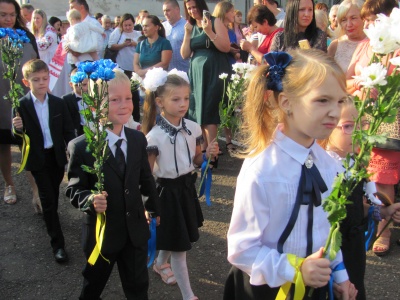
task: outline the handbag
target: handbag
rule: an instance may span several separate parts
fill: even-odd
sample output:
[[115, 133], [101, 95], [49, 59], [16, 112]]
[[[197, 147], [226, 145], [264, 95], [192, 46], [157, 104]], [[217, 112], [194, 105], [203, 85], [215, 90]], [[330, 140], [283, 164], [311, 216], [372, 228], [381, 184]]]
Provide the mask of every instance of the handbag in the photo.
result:
[[[119, 50], [113, 50], [107, 45], [106, 49], [105, 47], [104, 59], [109, 59], [116, 63], [116, 60]], [[117, 42], [118, 45], [122, 35], [122, 31], [121, 34]]]

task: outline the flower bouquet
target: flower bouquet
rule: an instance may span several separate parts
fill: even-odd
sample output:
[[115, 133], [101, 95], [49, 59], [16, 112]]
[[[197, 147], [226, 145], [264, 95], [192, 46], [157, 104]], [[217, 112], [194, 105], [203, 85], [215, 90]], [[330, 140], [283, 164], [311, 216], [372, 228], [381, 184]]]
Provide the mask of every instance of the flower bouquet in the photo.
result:
[[[385, 143], [386, 135], [378, 135], [378, 129], [382, 123], [391, 123], [395, 121], [400, 107], [400, 75], [399, 71], [400, 57], [392, 58], [394, 54], [400, 55], [400, 10], [395, 8], [389, 17], [379, 14], [375, 24], [364, 30], [366, 34], [370, 39], [370, 45], [374, 53], [370, 65], [363, 69], [360, 76], [354, 76], [363, 87], [361, 98], [355, 96], [355, 103], [360, 113], [355, 121], [355, 131], [352, 137], [353, 145], [359, 146], [359, 151], [352, 156], [348, 155], [344, 164], [346, 171], [338, 175], [334, 182], [332, 192], [328, 198], [324, 200], [323, 207], [328, 214], [328, 219], [331, 225], [330, 232], [325, 247], [331, 261], [335, 257], [341, 246], [340, 222], [346, 217], [346, 204], [350, 203], [347, 199], [357, 185], [363, 180], [369, 177], [367, 169], [372, 149], [377, 143], [381, 144]], [[369, 130], [362, 130], [362, 118], [367, 116], [370, 121]]]
[[[10, 89], [4, 99], [11, 102], [12, 107], [18, 115], [19, 99], [23, 96], [24, 92], [22, 86], [16, 82], [17, 72], [20, 67], [20, 60], [23, 55], [23, 43], [27, 43], [30, 41], [24, 30], [18, 29], [15, 30], [10, 28], [0, 28], [0, 46], [1, 58], [4, 69], [3, 78], [9, 80], [10, 84]], [[29, 137], [24, 133], [19, 133], [14, 130], [14, 134], [20, 136], [23, 142], [22, 149], [22, 155], [20, 167], [17, 173], [20, 173], [24, 168], [29, 154], [30, 142]]]
[[[240, 118], [233, 113], [242, 105], [244, 98], [245, 84], [251, 73], [254, 70], [255, 66], [247, 63], [236, 63], [231, 66], [234, 72], [231, 76], [230, 80], [226, 86], [226, 82], [229, 74], [223, 73], [218, 77], [224, 81], [224, 85], [222, 98], [219, 103], [220, 125], [218, 128], [216, 139], [217, 140], [223, 128], [229, 128], [232, 132], [233, 137], [240, 124]], [[211, 155], [206, 162], [205, 160], [202, 165], [202, 174], [199, 189], [199, 196], [202, 196], [205, 192], [207, 205], [211, 206], [210, 193], [212, 177], [211, 170], [209, 167]]]
[[[93, 62], [83, 62], [78, 65], [78, 71], [71, 77], [71, 81], [77, 84], [81, 84], [86, 78], [90, 79], [88, 83], [88, 90], [93, 92], [90, 94], [82, 91], [82, 98], [85, 108], [81, 112], [85, 119], [86, 123], [83, 129], [87, 142], [87, 151], [92, 153], [92, 155], [95, 159], [93, 166], [82, 165], [82, 168], [85, 172], [96, 175], [97, 181], [91, 196], [81, 209], [83, 211], [87, 210], [93, 202], [93, 198], [95, 194], [100, 194], [104, 192], [104, 182], [103, 165], [108, 156], [108, 149], [107, 133], [104, 129], [111, 128], [112, 124], [108, 122], [108, 81], [114, 78], [115, 74], [113, 70], [118, 65], [109, 60], [101, 60]], [[106, 222], [106, 212], [97, 214], [96, 235], [96, 246], [88, 260], [91, 265], [94, 265], [99, 255], [104, 259], [109, 262], [107, 259], [102, 256], [101, 251]]]

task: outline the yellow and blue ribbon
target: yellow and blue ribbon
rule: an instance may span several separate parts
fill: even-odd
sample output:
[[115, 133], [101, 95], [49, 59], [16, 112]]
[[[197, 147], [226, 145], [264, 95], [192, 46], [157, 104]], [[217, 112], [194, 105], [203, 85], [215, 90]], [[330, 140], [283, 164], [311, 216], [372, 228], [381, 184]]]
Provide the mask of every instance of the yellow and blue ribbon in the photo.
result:
[[328, 299], [330, 300], [334, 300], [333, 285], [333, 273], [337, 271], [344, 270], [345, 270], [345, 266], [343, 262], [341, 262], [333, 269], [332, 270], [332, 274], [331, 272], [330, 279], [328, 285], [328, 289], [329, 295], [328, 293], [329, 298]]
[[99, 256], [100, 256], [106, 261], [109, 263], [111, 262], [101, 254], [101, 250], [104, 238], [104, 234], [106, 225], [106, 215], [104, 211], [103, 213], [99, 213], [97, 214], [96, 227], [96, 233], [95, 231], [96, 237], [96, 243], [94, 248], [88, 260], [89, 265], [94, 265], [96, 262]]
[[13, 131], [14, 135], [19, 136], [22, 140], [21, 159], [20, 167], [19, 168], [17, 172], [17, 174], [21, 173], [24, 169], [26, 165], [27, 160], [29, 155], [30, 149], [30, 139], [28, 135], [23, 132], [21, 133], [17, 132], [13, 127]]
[[[304, 260], [304, 258], [300, 258], [293, 254], [287, 254], [287, 258], [289, 262], [295, 269], [295, 275], [293, 279], [294, 285], [295, 283], [295, 294], [293, 300], [301, 300], [304, 298], [305, 290], [305, 286], [300, 269], [301, 266]], [[289, 293], [292, 282], [287, 282], [283, 285], [282, 285], [279, 291], [275, 300], [285, 300], [287, 297]]]

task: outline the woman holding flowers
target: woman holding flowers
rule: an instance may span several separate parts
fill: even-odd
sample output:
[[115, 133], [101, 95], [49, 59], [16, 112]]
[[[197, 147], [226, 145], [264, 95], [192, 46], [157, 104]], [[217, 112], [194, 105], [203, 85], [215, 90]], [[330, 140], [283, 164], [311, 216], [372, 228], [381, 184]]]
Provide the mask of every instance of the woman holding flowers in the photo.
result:
[[[9, 80], [2, 78], [5, 71], [3, 63], [0, 63], [0, 147], [0, 169], [4, 179], [5, 183], [4, 201], [8, 204], [14, 204], [17, 199], [13, 180], [11, 174], [11, 165], [12, 161], [11, 150], [11, 144], [15, 143], [11, 131], [11, 115], [12, 117], [11, 103], [3, 99], [10, 89]], [[34, 37], [25, 26], [25, 22], [22, 17], [19, 4], [14, 0], [0, 0], [0, 28], [5, 28], [20, 29], [24, 31], [30, 40], [30, 43], [23, 43], [23, 55], [20, 61], [20, 66], [17, 70], [16, 82], [22, 85], [22, 70], [21, 66], [27, 61], [34, 58], [38, 58], [37, 46]], [[24, 85], [24, 93], [28, 92], [28, 90]]]
[[212, 16], [203, 15], [203, 11], [208, 9], [206, 2], [203, 0], [185, 0], [185, 11], [187, 22], [185, 26], [185, 34], [181, 49], [181, 54], [184, 59], [191, 57], [189, 73], [191, 88], [190, 104], [188, 114], [190, 119], [195, 121], [201, 125], [205, 139], [203, 146], [203, 150], [217, 137], [217, 127], [220, 122], [219, 109], [219, 102], [224, 92], [223, 90], [224, 86], [223, 81], [219, 78], [219, 74], [224, 73], [230, 73], [231, 68], [227, 54], [231, 48], [227, 28], [220, 19]]
[[[389, 66], [388, 70], [388, 74], [392, 73], [394, 65], [388, 63], [391, 56], [395, 57], [400, 56], [400, 47], [386, 42], [394, 39], [389, 35], [385, 35], [383, 40], [375, 33], [380, 33], [379, 26], [387, 26], [387, 20], [382, 15], [380, 24], [373, 25], [373, 21], [376, 19], [378, 14], [391, 15], [393, 9], [393, 21], [398, 21], [399, 11], [396, 0], [368, 0], [364, 5], [361, 11], [361, 16], [366, 22], [366, 34], [370, 39], [359, 44], [354, 53], [347, 72], [347, 88], [348, 92], [364, 100], [366, 95], [363, 87], [369, 76], [363, 71], [370, 63], [375, 53], [382, 53], [379, 60], [384, 65]], [[382, 123], [378, 133], [388, 133], [388, 138], [384, 144], [379, 144], [372, 151], [368, 171], [373, 175], [369, 178], [376, 183], [377, 190], [387, 195], [393, 203], [395, 195], [394, 186], [400, 181], [400, 117], [399, 112], [394, 122], [390, 124]], [[389, 229], [386, 229], [374, 244], [373, 250], [376, 255], [383, 256], [387, 254], [389, 250], [391, 233]], [[373, 81], [371, 87], [378, 84], [383, 86], [386, 74], [378, 71], [384, 71], [377, 68], [373, 75], [377, 80]], [[385, 27], [384, 31], [388, 33], [394, 33], [400, 30], [393, 27]], [[378, 229], [378, 233], [382, 231], [386, 225], [386, 221], [382, 220], [379, 224]], [[376, 92], [373, 90], [370, 97], [376, 98]]]
[[50, 25], [47, 21], [47, 17], [46, 13], [42, 10], [36, 9], [33, 13], [32, 21], [30, 30], [34, 35], [36, 39], [37, 44], [39, 51], [40, 59], [44, 61], [49, 64], [54, 55], [58, 45], [57, 42], [57, 32], [55, 28]]

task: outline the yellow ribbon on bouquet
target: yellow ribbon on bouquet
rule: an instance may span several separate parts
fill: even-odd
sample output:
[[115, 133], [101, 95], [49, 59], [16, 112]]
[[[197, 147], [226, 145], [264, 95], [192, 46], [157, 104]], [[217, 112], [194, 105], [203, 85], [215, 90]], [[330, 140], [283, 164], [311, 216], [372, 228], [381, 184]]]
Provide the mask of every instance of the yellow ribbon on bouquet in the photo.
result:
[[100, 256], [106, 261], [109, 263], [111, 262], [101, 254], [101, 250], [104, 237], [104, 233], [106, 225], [106, 213], [104, 212], [102, 213], [97, 213], [96, 228], [96, 233], [95, 231], [96, 237], [96, 243], [94, 248], [88, 260], [89, 265], [94, 265], [96, 262], [99, 256]]
[[29, 155], [30, 149], [30, 139], [27, 134], [23, 133], [25, 132], [20, 133], [18, 132], [13, 128], [13, 131], [14, 135], [21, 137], [22, 141], [21, 157], [21, 161], [20, 166], [17, 172], [17, 174], [21, 173], [24, 169]]
[[[293, 299], [296, 300], [302, 300], [304, 296], [305, 292], [305, 287], [300, 268], [304, 260], [304, 258], [300, 258], [293, 254], [287, 254], [287, 258], [289, 262], [295, 269], [295, 275], [293, 280], [295, 285], [295, 294]], [[284, 300], [287, 298], [292, 282], [287, 282], [283, 285], [282, 285], [275, 300]]]

